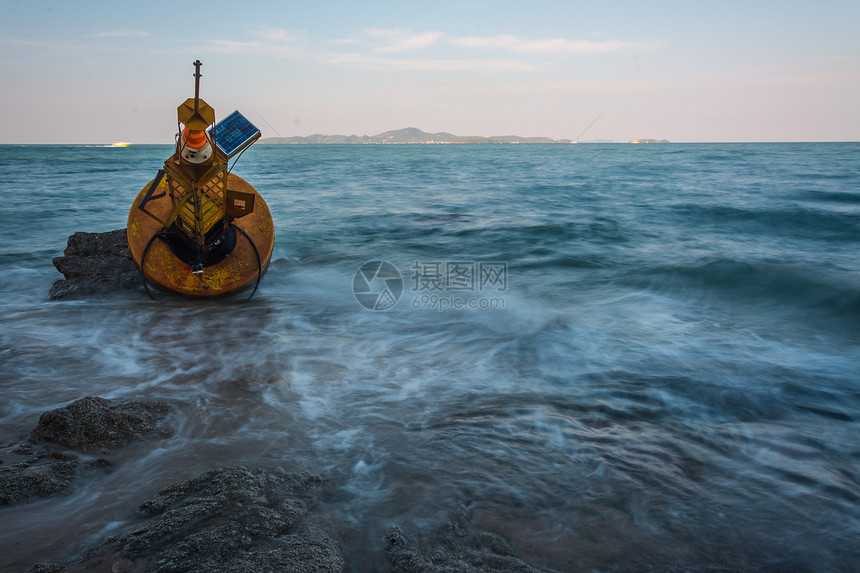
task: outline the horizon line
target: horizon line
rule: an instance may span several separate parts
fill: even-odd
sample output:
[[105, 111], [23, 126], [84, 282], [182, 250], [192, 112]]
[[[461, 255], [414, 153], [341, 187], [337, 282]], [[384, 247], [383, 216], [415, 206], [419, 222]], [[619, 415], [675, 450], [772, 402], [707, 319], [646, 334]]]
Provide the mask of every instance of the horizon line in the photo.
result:
[[[566, 141], [555, 140], [551, 142], [402, 142], [331, 143], [298, 143], [286, 145], [565, 145], [594, 144], [646, 145], [657, 145], [656, 143], [635, 143], [631, 140], [597, 140], [593, 139], [578, 141], [573, 139]], [[860, 143], [859, 140], [713, 140], [672, 140], [662, 141], [659, 145], [674, 144], [763, 144], [838, 143]], [[124, 142], [128, 145], [114, 146], [115, 142], [51, 143], [19, 143], [0, 143], [0, 146], [84, 146], [114, 148], [119, 148], [133, 146], [175, 146], [175, 143], [144, 143]], [[277, 136], [261, 137], [260, 142], [264, 139], [278, 139], [285, 140], [294, 137], [309, 137], [315, 135], [328, 135], [326, 134], [312, 134], [308, 136]], [[474, 137], [506, 137], [504, 136], [470, 136]], [[541, 136], [521, 136], [530, 138]], [[264, 145], [274, 145], [265, 143], [257, 143]]]

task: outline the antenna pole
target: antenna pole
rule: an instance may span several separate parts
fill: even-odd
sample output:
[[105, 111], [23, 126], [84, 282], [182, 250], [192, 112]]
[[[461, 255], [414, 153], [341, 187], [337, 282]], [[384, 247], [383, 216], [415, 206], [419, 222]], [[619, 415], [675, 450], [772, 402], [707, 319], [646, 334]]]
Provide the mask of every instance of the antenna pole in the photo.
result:
[[201, 75], [200, 72], [200, 68], [202, 64], [199, 59], [194, 62], [195, 70], [195, 75], [194, 73], [195, 81], [195, 86], [194, 109], [195, 114], [198, 112], [199, 98], [199, 83]]

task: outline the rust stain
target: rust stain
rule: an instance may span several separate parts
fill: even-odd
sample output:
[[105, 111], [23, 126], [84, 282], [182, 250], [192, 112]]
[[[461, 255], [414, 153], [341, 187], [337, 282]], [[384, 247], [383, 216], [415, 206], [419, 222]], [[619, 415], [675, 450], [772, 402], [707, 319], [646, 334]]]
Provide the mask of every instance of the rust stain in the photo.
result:
[[[236, 245], [231, 253], [221, 262], [205, 268], [202, 276], [193, 274], [191, 267], [176, 257], [164, 241], [156, 238], [147, 253], [144, 272], [152, 284], [160, 289], [188, 296], [220, 296], [233, 293], [252, 285], [257, 278], [257, 260], [252, 246], [241, 233], [237, 233]], [[239, 176], [230, 173], [228, 180], [228, 189], [256, 194], [254, 211], [233, 223], [249, 235], [258, 248], [264, 273], [272, 256], [274, 244], [273, 220], [268, 206], [260, 194], [248, 183]], [[142, 254], [151, 237], [162, 229], [158, 223], [138, 209], [137, 205], [149, 187], [151, 180], [143, 188], [133, 203], [128, 216], [127, 235], [132, 256], [139, 269]], [[161, 219], [167, 220], [173, 208], [168, 193], [164, 196], [149, 202], [146, 208]], [[155, 191], [155, 196], [166, 191], [167, 181], [163, 180]]]

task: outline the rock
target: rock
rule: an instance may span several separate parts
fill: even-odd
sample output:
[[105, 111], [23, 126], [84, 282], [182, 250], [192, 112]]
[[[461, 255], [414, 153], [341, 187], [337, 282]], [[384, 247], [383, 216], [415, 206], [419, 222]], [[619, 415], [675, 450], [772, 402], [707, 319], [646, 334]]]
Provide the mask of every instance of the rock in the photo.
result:
[[33, 444], [26, 442], [18, 445], [13, 451], [14, 453], [22, 455], [34, 455], [35, 451]]
[[39, 563], [29, 568], [26, 573], [60, 573], [66, 569], [65, 565], [59, 564], [49, 564]]
[[140, 276], [130, 252], [125, 229], [101, 233], [77, 232], [70, 236], [63, 256], [54, 258], [52, 263], [64, 276], [66, 280], [58, 280], [52, 286], [49, 293], [50, 299], [67, 299], [106, 294], [118, 290], [140, 288], [142, 284]]
[[46, 456], [34, 463], [26, 462], [13, 465], [0, 469], [0, 505], [13, 505], [57, 494], [69, 488], [76, 476], [78, 469], [78, 462], [74, 460], [59, 460]]
[[[538, 571], [521, 560], [507, 542], [499, 536], [474, 527], [465, 513], [461, 511], [452, 522], [443, 527], [427, 541], [420, 543], [416, 540], [411, 540], [399, 526], [391, 526], [384, 534], [386, 552], [394, 573], [485, 573], [492, 572], [515, 573], [537, 573]], [[429, 547], [429, 551], [423, 552], [418, 547]]]
[[43, 413], [28, 442], [0, 447], [0, 452], [6, 459], [0, 460], [3, 466], [0, 470], [0, 505], [12, 505], [62, 493], [69, 489], [76, 479], [89, 472], [109, 471], [113, 464], [103, 457], [80, 463], [75, 456], [35, 445], [41, 443], [49, 443], [80, 450], [110, 450], [133, 441], [168, 436], [170, 431], [156, 425], [171, 409], [169, 404], [162, 402], [150, 402], [110, 401], [95, 397], [87, 397], [61, 408]]
[[51, 442], [71, 448], [89, 450], [99, 450], [112, 449], [132, 442], [150, 438], [166, 437], [170, 435], [169, 430], [158, 427], [157, 423], [171, 411], [170, 405], [164, 402], [150, 401], [111, 401], [96, 397], [85, 397], [65, 407], [43, 413], [30, 437], [33, 442]]
[[309, 511], [314, 504], [313, 490], [328, 481], [320, 475], [306, 472], [290, 473], [283, 470], [251, 470], [244, 467], [216, 469], [167, 487], [140, 506], [140, 513], [146, 520], [122, 536], [107, 538], [101, 545], [86, 552], [83, 560], [67, 565], [74, 570], [109, 570], [120, 564], [120, 568], [145, 563], [145, 570], [152, 573], [210, 571], [244, 573], [250, 571], [317, 573], [343, 571], [344, 561], [339, 545], [325, 527]]

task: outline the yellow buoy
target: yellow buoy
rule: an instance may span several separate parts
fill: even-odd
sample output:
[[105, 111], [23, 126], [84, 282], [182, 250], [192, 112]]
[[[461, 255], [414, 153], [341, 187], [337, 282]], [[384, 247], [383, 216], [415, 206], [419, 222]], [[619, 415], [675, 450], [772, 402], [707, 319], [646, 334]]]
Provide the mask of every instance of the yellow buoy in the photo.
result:
[[129, 212], [127, 230], [129, 246], [148, 293], [150, 285], [167, 292], [196, 297], [207, 297], [229, 295], [253, 286], [255, 292], [272, 256], [274, 241], [273, 219], [265, 201], [251, 185], [228, 170], [228, 160], [240, 154], [260, 137], [260, 131], [237, 111], [215, 125], [215, 110], [199, 98], [200, 60], [195, 65], [195, 94], [178, 107], [178, 122], [185, 126], [177, 137], [175, 151], [155, 178], [140, 191]]

